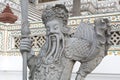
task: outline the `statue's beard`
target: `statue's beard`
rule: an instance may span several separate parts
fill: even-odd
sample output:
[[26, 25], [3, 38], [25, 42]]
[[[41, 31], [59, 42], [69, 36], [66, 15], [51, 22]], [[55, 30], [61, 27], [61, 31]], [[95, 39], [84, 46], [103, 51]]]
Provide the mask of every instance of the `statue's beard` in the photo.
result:
[[[50, 59], [50, 62], [55, 61], [58, 61], [60, 58], [64, 48], [64, 38], [63, 34], [50, 34], [48, 37], [48, 47], [46, 57], [46, 59], [47, 63]], [[51, 60], [52, 60], [53, 61], [51, 61]]]

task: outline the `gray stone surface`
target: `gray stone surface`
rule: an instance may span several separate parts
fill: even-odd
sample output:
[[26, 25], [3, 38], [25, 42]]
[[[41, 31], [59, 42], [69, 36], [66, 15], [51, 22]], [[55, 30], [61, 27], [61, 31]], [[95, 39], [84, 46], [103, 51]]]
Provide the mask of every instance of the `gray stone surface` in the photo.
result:
[[83, 22], [79, 25], [77, 30], [74, 34], [73, 36], [71, 32], [70, 33], [70, 28], [66, 26], [67, 24], [68, 16], [68, 12], [64, 5], [56, 5], [52, 7], [48, 6], [46, 9], [43, 13], [42, 17], [43, 23], [44, 23], [47, 30], [46, 35], [46, 42], [42, 48], [40, 52], [40, 54], [36, 55], [38, 56], [34, 55], [34, 51], [31, 48], [31, 43], [30, 39], [26, 38], [24, 38], [21, 40], [20, 49], [21, 53], [25, 51], [28, 51], [27, 57], [28, 59], [27, 63], [30, 70], [30, 75], [29, 80], [70, 80], [72, 72], [73, 67], [76, 61], [78, 61], [82, 64], [81, 65], [77, 73], [75, 80], [84, 80], [86, 76], [94, 70], [102, 60], [106, 54], [107, 51], [110, 45], [108, 41], [109, 41], [110, 34], [110, 30], [109, 21], [106, 19], [97, 19], [94, 24], [83, 23]]

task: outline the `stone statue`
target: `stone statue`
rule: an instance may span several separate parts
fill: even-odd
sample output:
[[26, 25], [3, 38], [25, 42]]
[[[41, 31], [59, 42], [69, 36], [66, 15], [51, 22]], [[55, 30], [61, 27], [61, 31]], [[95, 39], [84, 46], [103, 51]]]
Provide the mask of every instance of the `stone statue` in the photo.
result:
[[46, 42], [43, 46], [40, 52], [36, 57], [34, 53], [34, 52], [31, 48], [31, 42], [28, 38], [22, 39], [21, 40], [20, 48], [21, 54], [25, 50], [29, 52], [27, 55], [28, 60], [27, 63], [30, 70], [30, 75], [29, 80], [70, 80], [72, 72], [73, 67], [76, 61], [78, 61], [82, 64], [81, 65], [77, 73], [76, 79], [74, 80], [84, 80], [85, 77], [94, 70], [97, 66], [102, 60], [106, 54], [110, 44], [108, 41], [110, 36], [110, 30], [109, 21], [106, 19], [96, 19], [94, 25], [81, 22], [76, 31], [72, 36], [72, 34], [69, 27], [67, 27], [68, 15], [68, 11], [64, 5], [58, 4], [57, 5], [50, 7], [50, 6], [46, 8], [47, 9], [43, 11], [42, 18], [44, 24], [47, 31], [46, 32]]

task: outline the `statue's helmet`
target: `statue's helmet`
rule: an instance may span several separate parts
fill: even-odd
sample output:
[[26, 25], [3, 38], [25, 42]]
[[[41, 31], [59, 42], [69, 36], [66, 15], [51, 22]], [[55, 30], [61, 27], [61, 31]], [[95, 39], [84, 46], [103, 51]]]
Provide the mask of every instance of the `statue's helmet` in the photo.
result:
[[42, 20], [45, 25], [48, 21], [54, 20], [52, 19], [57, 19], [62, 20], [64, 25], [67, 25], [68, 17], [68, 11], [64, 5], [62, 4], [57, 4], [54, 6], [47, 6], [45, 10], [43, 11], [42, 16]]

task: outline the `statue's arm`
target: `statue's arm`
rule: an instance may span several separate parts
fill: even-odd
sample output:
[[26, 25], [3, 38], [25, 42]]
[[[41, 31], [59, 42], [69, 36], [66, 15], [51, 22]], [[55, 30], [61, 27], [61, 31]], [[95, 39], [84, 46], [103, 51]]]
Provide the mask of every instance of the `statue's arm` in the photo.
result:
[[35, 66], [37, 61], [37, 57], [34, 52], [35, 51], [31, 50], [30, 53], [27, 54], [27, 64], [29, 69], [32, 70]]
[[37, 57], [32, 49], [31, 43], [32, 43], [30, 39], [26, 38], [23, 39], [21, 39], [20, 44], [20, 51], [22, 55], [24, 51], [25, 52], [28, 52], [26, 53], [27, 55], [27, 64], [30, 70], [32, 70], [38, 62], [41, 62], [42, 58], [43, 57], [44, 57], [46, 53], [46, 49], [48, 45], [47, 46], [48, 40], [46, 37], [46, 42], [42, 47]]
[[22, 39], [21, 38], [20, 45], [20, 51], [23, 57], [23, 53], [26, 52], [28, 53], [26, 53], [27, 55], [27, 64], [29, 68], [30, 69], [34, 67], [36, 63], [37, 58], [36, 57], [34, 51], [32, 50], [31, 41], [30, 39], [26, 38]]
[[[35, 55], [34, 51], [31, 49], [30, 53], [29, 52], [27, 57], [27, 64], [29, 68], [30, 69], [32, 70], [38, 62], [39, 64], [41, 63], [42, 59], [45, 56], [46, 53], [47, 43], [44, 44], [42, 47], [39, 53], [37, 56]], [[47, 41], [46, 41], [47, 42]]]

